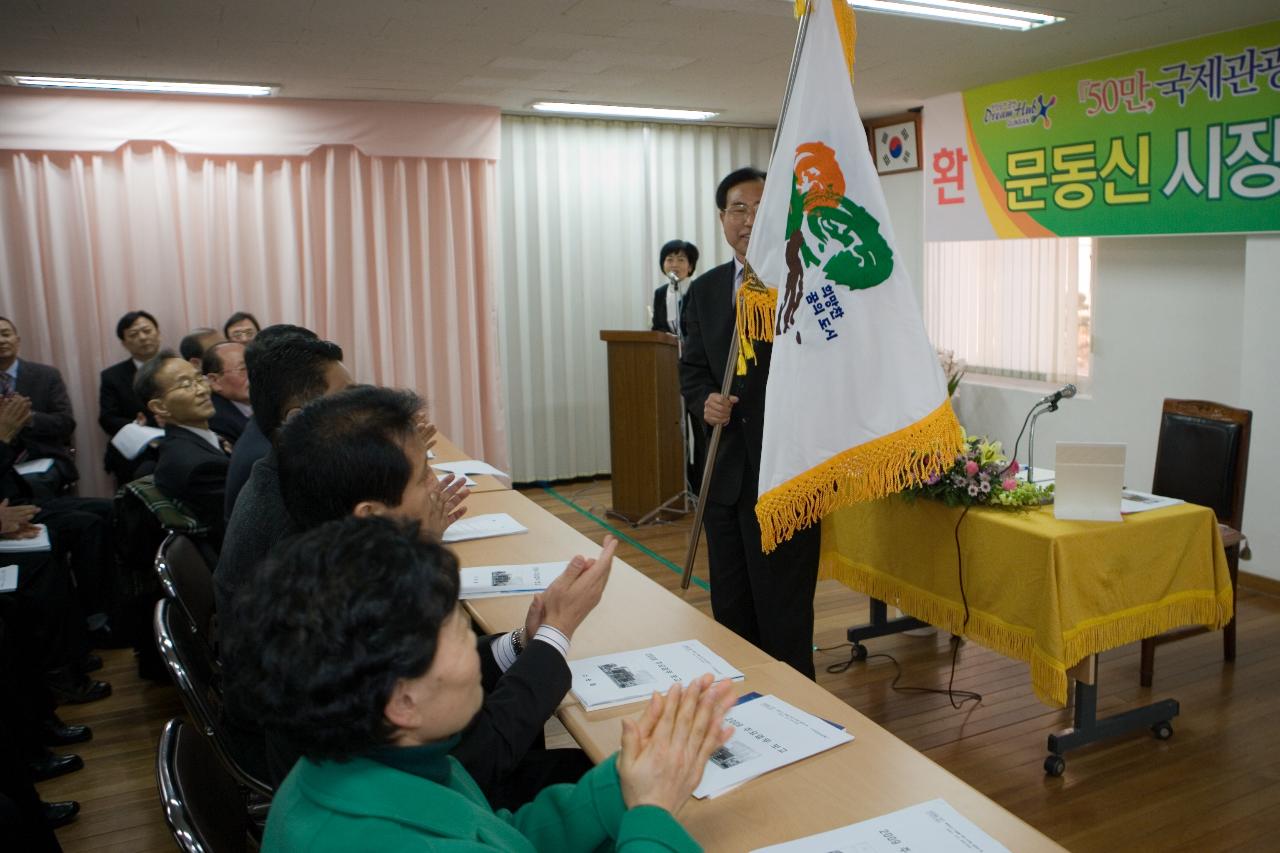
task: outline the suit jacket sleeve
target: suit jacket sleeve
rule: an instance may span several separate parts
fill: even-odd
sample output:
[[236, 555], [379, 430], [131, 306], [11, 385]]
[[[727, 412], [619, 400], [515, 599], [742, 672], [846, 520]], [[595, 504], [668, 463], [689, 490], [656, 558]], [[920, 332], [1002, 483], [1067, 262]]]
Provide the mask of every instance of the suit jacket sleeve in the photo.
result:
[[704, 301], [694, 287], [684, 302], [683, 320], [685, 324], [684, 344], [680, 364], [681, 391], [688, 411], [698, 423], [704, 423], [704, 404], [710, 393], [719, 393], [720, 385], [716, 381], [706, 348], [704, 321], [701, 315]]
[[123, 426], [133, 421], [132, 401], [121, 397], [119, 384], [109, 368], [102, 372], [100, 377], [99, 414], [98, 422], [108, 436], [114, 436]]
[[670, 332], [666, 306], [666, 286], [661, 286], [655, 290], [653, 308], [653, 319], [651, 331]]
[[[570, 688], [571, 678], [568, 666], [558, 650], [545, 642], [533, 640], [511, 668], [494, 680], [492, 689], [487, 689], [482, 708], [463, 733], [461, 740], [452, 753], [475, 779], [483, 790], [490, 790], [520, 761], [542, 733], [545, 722], [551, 717]], [[496, 665], [487, 646], [491, 637], [481, 640], [482, 677], [487, 681]]]
[[[75, 423], [70, 402], [65, 385], [57, 368], [49, 368], [42, 378], [41, 388], [37, 395], [33, 396], [33, 419], [26, 432], [32, 437], [66, 441], [75, 430]], [[37, 405], [42, 411], [34, 411]]]

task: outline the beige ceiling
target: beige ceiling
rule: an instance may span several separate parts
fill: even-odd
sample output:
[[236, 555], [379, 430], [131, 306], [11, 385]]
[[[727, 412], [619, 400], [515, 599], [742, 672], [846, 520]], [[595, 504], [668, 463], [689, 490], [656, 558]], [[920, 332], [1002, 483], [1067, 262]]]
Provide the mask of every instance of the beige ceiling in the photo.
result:
[[[772, 125], [776, 120], [796, 30], [788, 0], [365, 0], [0, 0], [0, 71], [13, 71], [278, 84], [284, 97], [456, 102], [493, 105], [509, 112], [526, 112], [533, 101], [547, 99], [708, 109], [720, 112], [718, 123]], [[1024, 34], [869, 13], [858, 13], [857, 90], [863, 116], [872, 117], [910, 108], [930, 96], [1076, 62], [1276, 19], [1280, 14], [1276, 0], [1057, 0], [1017, 6], [1062, 15], [1067, 22]]]

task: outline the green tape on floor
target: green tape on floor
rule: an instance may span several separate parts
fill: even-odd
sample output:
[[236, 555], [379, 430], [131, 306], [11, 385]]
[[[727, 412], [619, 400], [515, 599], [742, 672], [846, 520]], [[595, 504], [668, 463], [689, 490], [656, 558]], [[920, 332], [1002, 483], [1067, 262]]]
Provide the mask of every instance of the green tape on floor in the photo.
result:
[[[621, 531], [601, 518], [561, 495], [547, 483], [540, 483], [541, 488], [556, 499], [588, 518], [621, 540], [626, 542], [667, 567], [676, 574], [683, 576], [683, 568], [677, 565]], [[693, 584], [704, 590], [709, 590], [709, 584], [695, 576], [691, 578]]]

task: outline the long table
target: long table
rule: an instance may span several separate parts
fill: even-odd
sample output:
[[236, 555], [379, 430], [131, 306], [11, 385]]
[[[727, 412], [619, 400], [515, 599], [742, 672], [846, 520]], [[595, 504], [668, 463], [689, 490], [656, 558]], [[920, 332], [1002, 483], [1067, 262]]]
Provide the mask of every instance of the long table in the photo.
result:
[[[1062, 847], [828, 692], [737, 636], [616, 557], [603, 599], [572, 637], [571, 659], [697, 638], [746, 674], [742, 689], [774, 694], [810, 712], [845, 726], [856, 740], [780, 770], [715, 799], [687, 803], [679, 819], [708, 851], [744, 851], [832, 829], [941, 796], [1011, 851], [1058, 851]], [[473, 495], [468, 502], [470, 514], [505, 512], [530, 529], [525, 534], [459, 543], [453, 547], [464, 567], [551, 561], [598, 554], [598, 545], [516, 491], [492, 491]], [[588, 713], [568, 697], [557, 713], [568, 731], [592, 759], [598, 761], [619, 748], [622, 718], [641, 713], [643, 703]], [[506, 631], [523, 623], [529, 596], [475, 600], [466, 604], [477, 624], [486, 631]]]
[[[434, 465], [444, 462], [455, 462], [476, 458], [468, 454], [447, 438], [441, 435], [437, 434], [433, 451], [435, 455], [430, 464]], [[512, 481], [506, 477], [500, 478], [489, 475], [471, 475], [476, 485], [470, 488], [473, 494], [503, 491], [510, 490]]]

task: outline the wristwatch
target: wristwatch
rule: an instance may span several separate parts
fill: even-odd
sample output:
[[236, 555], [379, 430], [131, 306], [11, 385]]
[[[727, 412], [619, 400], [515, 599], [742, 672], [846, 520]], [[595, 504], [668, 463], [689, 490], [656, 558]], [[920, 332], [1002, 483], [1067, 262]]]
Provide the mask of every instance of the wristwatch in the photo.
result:
[[511, 632], [511, 641], [514, 652], [517, 657], [521, 655], [525, 649], [525, 629], [522, 627]]

